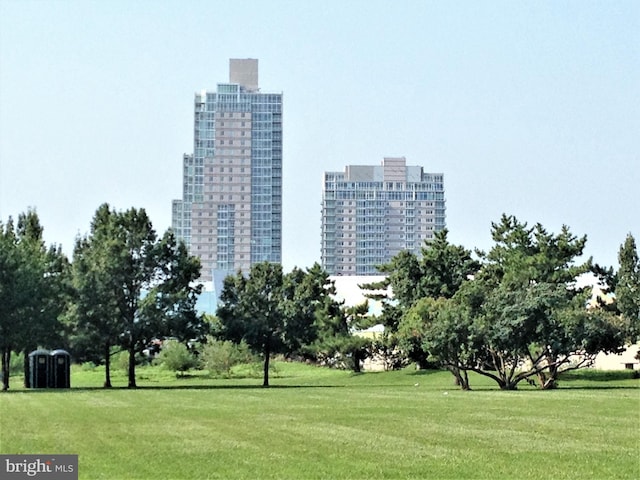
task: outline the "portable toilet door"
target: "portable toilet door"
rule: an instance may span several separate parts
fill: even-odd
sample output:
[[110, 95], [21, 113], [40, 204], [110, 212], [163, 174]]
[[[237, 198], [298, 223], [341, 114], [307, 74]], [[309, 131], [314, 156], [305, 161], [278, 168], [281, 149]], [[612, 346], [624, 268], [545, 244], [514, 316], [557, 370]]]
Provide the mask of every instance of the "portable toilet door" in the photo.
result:
[[32, 352], [28, 355], [29, 365], [29, 384], [30, 388], [47, 388], [49, 383], [49, 374], [50, 352], [47, 350], [40, 349]]
[[49, 375], [50, 381], [49, 386], [53, 388], [70, 388], [70, 368], [71, 358], [69, 353], [62, 349], [58, 349], [50, 352], [50, 368]]

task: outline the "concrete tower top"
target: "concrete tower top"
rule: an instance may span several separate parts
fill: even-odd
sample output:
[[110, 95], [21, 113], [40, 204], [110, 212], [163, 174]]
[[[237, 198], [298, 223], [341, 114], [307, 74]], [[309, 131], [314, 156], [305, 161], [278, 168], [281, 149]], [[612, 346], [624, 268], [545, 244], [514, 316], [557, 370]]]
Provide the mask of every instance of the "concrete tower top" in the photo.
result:
[[259, 89], [258, 84], [258, 59], [229, 59], [229, 82], [239, 84], [249, 91], [256, 91]]

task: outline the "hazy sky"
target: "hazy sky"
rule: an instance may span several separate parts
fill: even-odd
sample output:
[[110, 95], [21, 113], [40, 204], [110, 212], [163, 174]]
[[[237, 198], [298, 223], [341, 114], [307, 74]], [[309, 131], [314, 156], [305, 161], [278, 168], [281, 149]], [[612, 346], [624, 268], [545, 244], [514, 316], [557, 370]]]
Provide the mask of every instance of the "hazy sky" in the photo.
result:
[[504, 1], [246, 1], [50, 1], [0, 0], [0, 220], [35, 206], [44, 225], [46, 241], [60, 243], [70, 255], [76, 235], [86, 233], [96, 208], [105, 201], [119, 209], [145, 207], [159, 233], [171, 225], [171, 200], [181, 197], [182, 154], [193, 152], [193, 93], [228, 80], [228, 58], [259, 58], [261, 90], [284, 93], [283, 263], [286, 269], [309, 266], [320, 259], [321, 172], [343, 170], [346, 164], [378, 164], [384, 156], [406, 156], [408, 164], [444, 173], [450, 241], [469, 247], [490, 248], [490, 226], [504, 211], [532, 224], [539, 222], [555, 233], [566, 223], [575, 234], [588, 236], [586, 253], [602, 264], [617, 266], [617, 250], [629, 231], [640, 241], [640, 1]]

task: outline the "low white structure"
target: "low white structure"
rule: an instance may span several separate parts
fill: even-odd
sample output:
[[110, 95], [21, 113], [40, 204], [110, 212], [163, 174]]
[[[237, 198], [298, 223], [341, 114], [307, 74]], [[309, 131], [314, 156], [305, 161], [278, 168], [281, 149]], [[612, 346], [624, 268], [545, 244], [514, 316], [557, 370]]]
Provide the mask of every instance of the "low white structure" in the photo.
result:
[[626, 350], [620, 354], [609, 354], [599, 353], [596, 357], [593, 366], [593, 368], [600, 370], [616, 370], [629, 369], [640, 370], [640, 361], [637, 357], [638, 353], [640, 350], [640, 342], [635, 344], [627, 346]]

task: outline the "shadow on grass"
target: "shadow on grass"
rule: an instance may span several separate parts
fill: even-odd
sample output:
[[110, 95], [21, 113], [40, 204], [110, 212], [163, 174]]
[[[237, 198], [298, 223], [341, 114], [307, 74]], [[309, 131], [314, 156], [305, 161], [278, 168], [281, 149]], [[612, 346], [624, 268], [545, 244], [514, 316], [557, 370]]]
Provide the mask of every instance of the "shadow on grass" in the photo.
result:
[[640, 390], [640, 385], [572, 385], [560, 384], [559, 388], [555, 390], [625, 390]]
[[[368, 384], [364, 385], [271, 385], [267, 387], [260, 385], [144, 385], [131, 388], [124, 386], [118, 386], [107, 388], [95, 386], [79, 387], [74, 387], [67, 389], [57, 389], [53, 388], [41, 389], [19, 389], [0, 392], [0, 396], [4, 394], [36, 394], [47, 393], [62, 394], [76, 392], [88, 392], [95, 391], [110, 392], [133, 391], [168, 391], [229, 390], [279, 390], [298, 389], [302, 390], [311, 389], [337, 389], [350, 388], [365, 389], [385, 387], [404, 388], [414, 388], [414, 385], [382, 384]], [[607, 390], [640, 390], [640, 385], [571, 385], [561, 384], [557, 389], [549, 390], [542, 390], [538, 388], [522, 388], [514, 390], [501, 390], [496, 386], [481, 385], [466, 391], [471, 395], [475, 392], [497, 391], [518, 393], [527, 392], [538, 392], [542, 393], [567, 390], [592, 390], [596, 391]], [[432, 388], [426, 387], [421, 390], [434, 392], [442, 390], [451, 391], [458, 391], [457, 386], [448, 387], [440, 385]]]
[[432, 369], [422, 369], [418, 370], [415, 370], [407, 374], [414, 376], [426, 376], [438, 373], [440, 373], [444, 370]]
[[626, 370], [613, 371], [589, 370], [562, 372], [559, 377], [560, 381], [567, 380], [575, 380], [596, 381], [601, 382], [625, 380], [640, 379], [640, 371], [632, 370]]
[[105, 392], [116, 391], [139, 391], [162, 390], [260, 390], [283, 389], [314, 389], [337, 388], [344, 388], [348, 386], [344, 385], [271, 385], [267, 387], [260, 385], [140, 385], [133, 388], [125, 386], [115, 386], [107, 388], [97, 386], [75, 387], [65, 389], [47, 388], [28, 389], [24, 388], [16, 389], [11, 389], [2, 393], [6, 394], [27, 393], [31, 394], [50, 393], [62, 394], [72, 392], [93, 391], [101, 391]]

